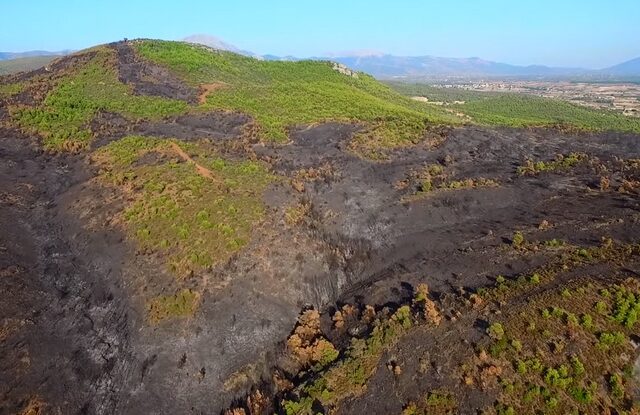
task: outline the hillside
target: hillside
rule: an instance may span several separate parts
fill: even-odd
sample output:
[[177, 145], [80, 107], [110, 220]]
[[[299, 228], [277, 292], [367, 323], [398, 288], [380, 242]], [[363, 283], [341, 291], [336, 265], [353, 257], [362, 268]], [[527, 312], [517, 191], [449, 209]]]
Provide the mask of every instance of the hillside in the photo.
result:
[[[4, 293], [0, 306], [0, 412], [24, 415], [63, 414], [197, 414], [254, 415], [483, 413], [496, 414], [635, 413], [636, 404], [640, 299], [639, 272], [640, 131], [636, 122], [543, 99], [530, 100], [502, 94], [469, 94], [458, 104], [457, 93], [416, 85], [384, 85], [368, 75], [328, 61], [266, 61], [183, 42], [136, 40], [97, 46], [53, 61], [46, 69], [0, 77], [0, 290]], [[442, 105], [414, 100], [413, 95], [442, 100]]]
[[[237, 110], [252, 116], [257, 123], [262, 138], [269, 140], [286, 141], [286, 129], [291, 126], [329, 120], [363, 122], [368, 126], [362, 133], [367, 135], [366, 145], [361, 139], [362, 151], [376, 152], [378, 148], [401, 146], [418, 141], [429, 123], [459, 122], [455, 116], [442, 110], [430, 108], [403, 97], [364, 74], [345, 75], [333, 69], [329, 62], [266, 62], [223, 51], [217, 51], [184, 43], [156, 41], [137, 42], [134, 47], [141, 56], [169, 68], [199, 94], [198, 100], [187, 107], [184, 103], [164, 98], [127, 96], [128, 88], [116, 79], [117, 56], [113, 50], [104, 47], [74, 55], [75, 60], [87, 60], [56, 80], [56, 85], [44, 102], [35, 108], [22, 109], [8, 107], [20, 126], [45, 135], [45, 146], [52, 148], [84, 146], [88, 144], [90, 132], [84, 127], [99, 111], [116, 112], [130, 119], [144, 118], [150, 119], [196, 111], [216, 109]], [[25, 84], [8, 82], [1, 88], [15, 92], [30, 87]]]

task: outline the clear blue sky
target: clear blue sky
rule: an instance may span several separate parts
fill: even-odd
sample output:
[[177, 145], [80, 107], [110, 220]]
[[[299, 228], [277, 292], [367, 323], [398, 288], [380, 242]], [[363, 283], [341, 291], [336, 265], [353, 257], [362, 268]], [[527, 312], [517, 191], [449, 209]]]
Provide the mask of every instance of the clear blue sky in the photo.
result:
[[311, 1], [259, 0], [251, 1], [233, 0], [215, 1], [163, 0], [149, 1], [127, 0], [0, 0], [0, 51], [8, 51], [78, 49], [123, 38], [147, 37], [176, 40], [198, 33], [214, 35], [243, 49], [262, 54], [294, 55], [302, 57], [324, 55], [341, 51], [368, 49], [399, 55], [431, 55], [451, 57], [479, 56], [486, 59], [518, 64], [542, 64], [560, 66], [602, 67], [640, 56], [640, 0], [488, 0], [446, 1], [394, 0], [390, 1], [364, 0], [325, 0]]

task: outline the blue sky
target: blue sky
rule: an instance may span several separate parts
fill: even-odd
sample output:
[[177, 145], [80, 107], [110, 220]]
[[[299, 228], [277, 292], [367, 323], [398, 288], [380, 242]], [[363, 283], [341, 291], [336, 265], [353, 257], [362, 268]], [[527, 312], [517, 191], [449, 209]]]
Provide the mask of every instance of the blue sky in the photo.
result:
[[398, 0], [391, 1], [357, 0], [287, 1], [283, 0], [259, 1], [226, 0], [222, 1], [157, 0], [153, 1], [121, 0], [102, 1], [92, 0], [0, 0], [0, 51], [78, 49], [123, 38], [145, 37], [177, 40], [198, 33], [214, 35], [243, 49], [262, 54], [293, 55], [302, 57], [356, 50], [375, 50], [398, 55], [430, 55], [452, 57], [477, 57], [516, 64], [542, 64], [560, 66], [604, 67], [640, 56], [640, 0], [496, 0], [440, 1]]

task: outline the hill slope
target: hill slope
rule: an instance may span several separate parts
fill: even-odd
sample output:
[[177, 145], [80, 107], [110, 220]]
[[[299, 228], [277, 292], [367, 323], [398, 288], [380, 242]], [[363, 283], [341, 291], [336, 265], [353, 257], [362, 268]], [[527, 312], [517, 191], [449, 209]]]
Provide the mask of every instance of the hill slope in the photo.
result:
[[[185, 43], [157, 41], [141, 41], [132, 44], [140, 57], [168, 69], [201, 94], [198, 102], [193, 102], [188, 106], [178, 101], [156, 96], [138, 97], [130, 95], [131, 88], [118, 80], [118, 55], [112, 48], [101, 47], [74, 55], [73, 59], [80, 63], [52, 75], [51, 89], [45, 99], [34, 108], [10, 107], [14, 119], [24, 128], [30, 128], [43, 134], [49, 147], [87, 145], [90, 133], [85, 127], [100, 111], [116, 112], [130, 119], [151, 118], [215, 109], [222, 109], [243, 112], [255, 118], [262, 139], [283, 141], [287, 138], [286, 129], [291, 126], [331, 120], [365, 123], [367, 138], [359, 142], [370, 151], [380, 148], [406, 145], [420, 141], [428, 124], [461, 122], [457, 117], [441, 109], [430, 107], [403, 97], [364, 73], [340, 72], [328, 62], [268, 62]], [[3, 85], [4, 90], [18, 87], [18, 82]], [[29, 81], [20, 83], [19, 89], [29, 88]]]
[[632, 372], [640, 354], [633, 341], [640, 336], [639, 240], [640, 152], [638, 134], [541, 128], [495, 128], [483, 124], [548, 124], [560, 108], [543, 99], [518, 105], [478, 95], [469, 99], [477, 125], [448, 125], [468, 120], [457, 107], [416, 102], [363, 74], [326, 62], [270, 63], [189, 44], [143, 40], [102, 45], [50, 63], [50, 68], [0, 78], [0, 287], [0, 380], [3, 412], [21, 414], [202, 414], [249, 415], [336, 413], [404, 414], [463, 413], [627, 413], [635, 410], [634, 395], [640, 381]]
[[286, 140], [286, 128], [293, 125], [327, 121], [367, 122], [371, 128], [367, 145], [398, 146], [420, 140], [428, 123], [453, 123], [461, 121], [445, 111], [413, 102], [401, 96], [364, 73], [341, 72], [330, 63], [322, 61], [299, 61], [295, 62], [261, 61], [222, 51], [213, 51], [197, 47], [186, 47], [181, 44], [157, 41], [140, 43], [136, 46], [139, 53], [147, 59], [170, 68], [191, 85], [205, 85], [215, 91], [207, 95], [201, 107], [233, 110], [245, 112], [254, 117], [268, 138], [280, 141]]

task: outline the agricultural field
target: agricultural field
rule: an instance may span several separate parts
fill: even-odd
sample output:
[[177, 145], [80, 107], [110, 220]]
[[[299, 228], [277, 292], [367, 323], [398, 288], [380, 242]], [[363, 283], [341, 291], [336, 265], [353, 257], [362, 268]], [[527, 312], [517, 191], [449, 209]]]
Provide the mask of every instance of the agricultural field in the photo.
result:
[[543, 97], [525, 93], [521, 93], [459, 88], [447, 88], [417, 84], [396, 83], [391, 83], [392, 88], [405, 95], [415, 99], [426, 98], [427, 103], [461, 113], [469, 117], [474, 122], [486, 125], [506, 126], [519, 128], [544, 126], [592, 131], [617, 131], [640, 132], [640, 119], [624, 115], [612, 109], [596, 109], [583, 106], [553, 97]]
[[1, 414], [219, 413], [229, 415], [401, 414], [633, 414], [638, 412], [640, 323], [640, 125], [635, 118], [542, 97], [381, 82], [330, 62], [265, 61], [182, 42], [130, 40], [95, 47], [53, 61], [48, 69], [0, 77], [0, 286], [5, 300], [0, 304]]

